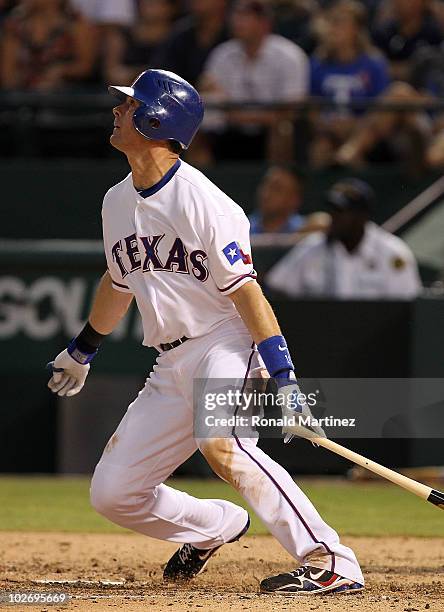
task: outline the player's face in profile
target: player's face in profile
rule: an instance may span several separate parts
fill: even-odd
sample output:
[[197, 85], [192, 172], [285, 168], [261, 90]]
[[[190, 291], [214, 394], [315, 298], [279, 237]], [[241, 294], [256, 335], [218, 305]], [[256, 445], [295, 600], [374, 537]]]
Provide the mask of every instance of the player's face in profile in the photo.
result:
[[133, 122], [133, 115], [140, 104], [136, 99], [127, 96], [120, 104], [113, 108], [114, 120], [114, 129], [109, 142], [117, 149], [126, 153], [135, 149], [139, 149], [145, 140], [143, 136], [135, 129]]

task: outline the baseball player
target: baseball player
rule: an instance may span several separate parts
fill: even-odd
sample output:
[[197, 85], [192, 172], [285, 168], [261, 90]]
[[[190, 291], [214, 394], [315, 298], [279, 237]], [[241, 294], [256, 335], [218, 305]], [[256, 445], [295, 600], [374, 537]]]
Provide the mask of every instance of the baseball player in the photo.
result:
[[73, 396], [82, 389], [92, 361], [105, 337], [115, 329], [134, 297], [142, 318], [145, 344], [159, 350], [158, 360], [143, 389], [129, 407], [95, 469], [91, 487], [91, 503], [97, 511], [115, 523], [148, 536], [182, 544], [166, 565], [163, 578], [175, 581], [192, 579], [201, 572], [212, 555], [224, 544], [237, 540], [248, 531], [249, 517], [244, 509], [225, 500], [196, 498], [163, 484], [176, 468], [199, 449], [217, 475], [236, 488], [286, 550], [298, 561], [299, 569], [261, 581], [262, 592], [291, 594], [360, 591], [365, 581], [353, 551], [341, 544], [335, 531], [325, 523], [288, 473], [256, 446], [257, 438], [241, 438], [234, 427], [231, 437], [196, 439], [193, 435], [193, 380], [242, 379], [243, 388], [252, 371], [265, 366], [276, 380], [283, 395], [298, 391], [292, 360], [272, 310], [255, 279], [249, 241], [249, 223], [242, 209], [197, 170], [179, 159], [181, 151], [188, 148], [203, 119], [203, 106], [197, 91], [179, 76], [162, 70], [146, 70], [128, 87], [115, 86], [108, 88], [120, 101], [113, 110], [115, 121], [110, 143], [127, 156], [132, 172], [105, 195], [103, 206], [103, 238], [108, 268], [100, 282], [86, 326], [52, 362], [53, 374], [47, 386], [60, 396]]

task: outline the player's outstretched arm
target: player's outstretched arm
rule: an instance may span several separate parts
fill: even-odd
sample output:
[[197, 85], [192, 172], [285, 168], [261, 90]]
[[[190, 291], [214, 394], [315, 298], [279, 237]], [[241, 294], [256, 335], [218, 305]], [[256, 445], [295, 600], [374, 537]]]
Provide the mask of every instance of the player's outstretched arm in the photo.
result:
[[133, 297], [131, 294], [119, 292], [113, 288], [110, 275], [107, 271], [100, 281], [88, 321], [78, 336], [71, 341], [66, 349], [59, 354], [54, 361], [48, 364], [52, 369], [52, 376], [48, 384], [49, 389], [60, 396], [73, 396], [81, 390], [84, 384], [90, 368], [90, 363], [96, 354], [101, 343], [105, 336], [112, 332], [126, 313]]
[[[285, 401], [281, 403], [284, 413], [285, 409], [299, 413], [305, 417], [313, 417], [305, 401], [300, 403], [297, 398], [302, 396], [295, 376], [293, 363], [285, 339], [282, 334], [272, 308], [264, 296], [260, 287], [255, 281], [250, 281], [236, 291], [229, 295], [250, 333], [257, 346], [259, 352], [271, 377], [275, 379], [280, 393], [285, 396]], [[283, 428], [284, 433], [287, 433], [286, 441], [290, 440], [293, 433], [307, 437], [313, 437], [313, 431], [316, 436], [326, 437], [321, 427], [314, 426], [308, 431], [306, 427], [298, 427], [290, 429]]]

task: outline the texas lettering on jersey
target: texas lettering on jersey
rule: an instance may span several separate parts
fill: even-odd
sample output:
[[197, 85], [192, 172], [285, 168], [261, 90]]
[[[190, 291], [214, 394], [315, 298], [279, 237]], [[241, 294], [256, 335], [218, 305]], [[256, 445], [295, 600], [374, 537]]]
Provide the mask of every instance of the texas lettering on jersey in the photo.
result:
[[170, 178], [144, 195], [135, 190], [131, 173], [106, 193], [102, 209], [104, 242], [107, 264], [114, 290], [133, 293], [141, 315], [144, 332], [144, 345], [156, 347], [184, 336], [191, 338], [200, 337], [224, 322], [239, 316], [232, 300], [225, 298], [256, 277], [252, 262], [248, 220], [243, 210], [199, 171], [180, 160]]
[[208, 279], [209, 271], [205, 263], [207, 255], [203, 250], [197, 249], [189, 253], [179, 236], [171, 240], [172, 245], [165, 263], [161, 260], [158, 249], [161, 242], [169, 239], [164, 235], [144, 236], [138, 237], [134, 233], [115, 243], [111, 250], [113, 259], [119, 268], [122, 278], [137, 270], [142, 270], [142, 272], [161, 271], [173, 272], [183, 274], [193, 274], [197, 280], [204, 282]]

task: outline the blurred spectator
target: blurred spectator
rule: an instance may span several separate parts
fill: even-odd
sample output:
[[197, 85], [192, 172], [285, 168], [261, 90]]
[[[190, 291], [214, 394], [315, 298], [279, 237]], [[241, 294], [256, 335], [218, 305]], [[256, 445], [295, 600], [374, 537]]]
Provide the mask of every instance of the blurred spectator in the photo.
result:
[[310, 55], [314, 49], [316, 42], [315, 36], [312, 29], [312, 21], [318, 9], [318, 5], [316, 0], [272, 0], [272, 4], [274, 19], [274, 31], [295, 43]]
[[368, 22], [370, 28], [372, 24], [373, 24], [378, 12], [379, 7], [382, 3], [388, 0], [359, 0], [360, 3], [363, 4], [367, 12], [369, 18]]
[[393, 78], [406, 80], [408, 73], [409, 66], [408, 62], [419, 48], [425, 46], [439, 46], [443, 40], [442, 30], [432, 10], [432, 0], [392, 0], [392, 17], [378, 25], [374, 31], [373, 36], [375, 43], [385, 54], [391, 62], [391, 69]]
[[[435, 98], [439, 100], [444, 98], [444, 49], [441, 47], [421, 47], [414, 55], [412, 62], [410, 74], [410, 80], [413, 86], [427, 98], [431, 99]], [[427, 145], [427, 149], [425, 155], [425, 160], [428, 167], [436, 168], [440, 168], [444, 167], [444, 114], [442, 109], [429, 114], [433, 119], [433, 135]]]
[[196, 86], [206, 60], [210, 52], [214, 47], [227, 39], [227, 32], [225, 22], [227, 0], [188, 0], [190, 15], [177, 22], [158, 57], [158, 67], [175, 72]]
[[273, 166], [267, 172], [260, 184], [257, 193], [257, 210], [250, 215], [250, 234], [271, 233], [290, 233], [298, 231], [305, 224], [305, 218], [298, 213], [302, 202], [302, 187], [300, 179], [292, 170], [283, 166]]
[[98, 25], [109, 25], [132, 26], [136, 19], [136, 0], [71, 0], [72, 6], [84, 15], [91, 22]]
[[[390, 0], [357, 0], [366, 10], [368, 14], [369, 18], [369, 25], [374, 22], [375, 17], [381, 13], [381, 6], [389, 4]], [[336, 0], [318, 0], [319, 5], [323, 9], [330, 7], [338, 1]]]
[[412, 299], [420, 293], [421, 285], [415, 259], [407, 245], [398, 238], [369, 221], [369, 211], [374, 198], [371, 188], [365, 183], [356, 179], [346, 179], [334, 185], [327, 195], [327, 203], [331, 211], [331, 224], [327, 234], [315, 233], [304, 239], [270, 270], [265, 279], [268, 287], [292, 297], [355, 299]]
[[444, 113], [442, 113], [435, 119], [434, 126], [434, 133], [428, 144], [426, 155], [426, 162], [428, 167], [441, 169], [444, 168]]
[[414, 55], [412, 59], [409, 74], [409, 81], [418, 91], [436, 96], [438, 98], [444, 98], [444, 47], [421, 47]]
[[438, 22], [441, 32], [444, 32], [444, 4], [443, 0], [432, 0], [431, 11], [432, 13], [436, 18]]
[[169, 34], [172, 22], [175, 15], [176, 5], [175, 0], [139, 0], [139, 14], [135, 24], [130, 28], [113, 27], [108, 34], [104, 51], [104, 73], [106, 82], [131, 83], [140, 72], [154, 66], [160, 46], [166, 39]]
[[[389, 82], [388, 70], [385, 59], [370, 43], [367, 27], [367, 16], [365, 7], [355, 0], [339, 0], [324, 12], [318, 23], [320, 44], [311, 60], [311, 94], [331, 99], [337, 102], [346, 104], [355, 99], [372, 99], [385, 90]], [[328, 164], [337, 148], [350, 134], [356, 123], [356, 117], [360, 114], [344, 110], [339, 113], [324, 113], [316, 123], [316, 131], [312, 144], [310, 157], [313, 164], [319, 166]]]
[[95, 31], [87, 21], [72, 9], [66, 0], [22, 0], [5, 21], [1, 49], [0, 70], [2, 87], [11, 89], [53, 90], [75, 83], [84, 83], [91, 77], [94, 66], [96, 45]]
[[[425, 112], [420, 110], [393, 111], [389, 110], [373, 110], [366, 114], [350, 137], [337, 152], [335, 160], [339, 164], [350, 165], [359, 167], [368, 163], [399, 163], [405, 165], [410, 174], [417, 175], [425, 169], [425, 156], [426, 148], [431, 136], [431, 120]], [[408, 104], [414, 102], [421, 105], [426, 98], [407, 83], [397, 82], [390, 86], [384, 95], [380, 99], [383, 103]]]
[[0, 28], [2, 24], [2, 23], [4, 19], [16, 5], [16, 0], [0, 0]]
[[321, 33], [321, 42], [315, 53], [311, 63], [311, 95], [329, 97], [338, 102], [346, 103], [355, 98], [372, 98], [382, 93], [389, 83], [387, 65], [383, 57], [370, 43], [367, 27], [367, 14], [364, 7], [355, 0], [340, 0], [325, 12]]
[[97, 56], [98, 60], [96, 70], [97, 81], [103, 86], [103, 80], [108, 80], [109, 62], [108, 54], [111, 53], [113, 60], [117, 53], [118, 44], [115, 39], [116, 30], [122, 29], [131, 31], [132, 26], [137, 24], [138, 10], [138, 0], [70, 0], [73, 6], [87, 19], [95, 26], [99, 40], [98, 45]]
[[[215, 48], [207, 60], [202, 81], [202, 90], [219, 102], [241, 102], [246, 101], [275, 103], [296, 101], [306, 95], [308, 87], [308, 59], [303, 50], [292, 42], [279, 35], [271, 34], [272, 16], [267, 4], [259, 0], [241, 0], [235, 4], [231, 17], [231, 27], [233, 38]], [[277, 112], [258, 110], [234, 110], [227, 113], [218, 126], [212, 125], [212, 139], [216, 158], [254, 159], [266, 157], [267, 139], [267, 128], [272, 127], [271, 133], [277, 134], [279, 130], [279, 121], [287, 116]]]

